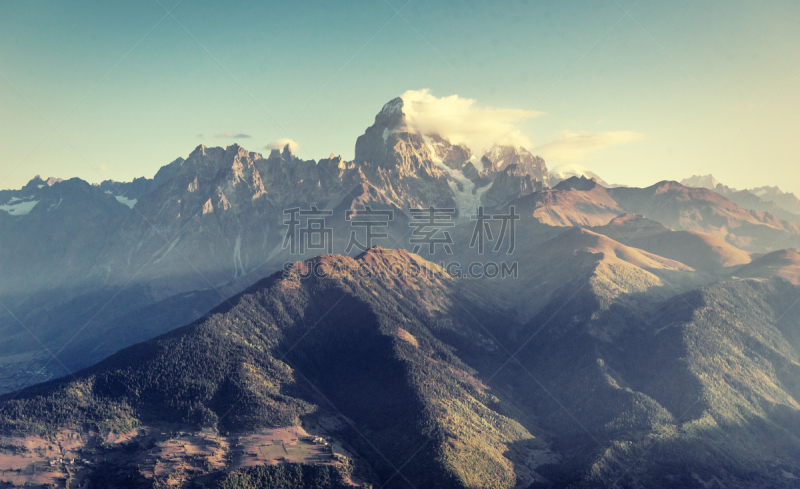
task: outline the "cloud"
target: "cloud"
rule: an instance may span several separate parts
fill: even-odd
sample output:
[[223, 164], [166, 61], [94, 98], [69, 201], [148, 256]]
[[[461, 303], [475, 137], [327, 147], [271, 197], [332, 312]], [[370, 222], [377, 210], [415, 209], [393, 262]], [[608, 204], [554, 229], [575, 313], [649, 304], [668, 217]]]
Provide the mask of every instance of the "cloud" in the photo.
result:
[[585, 166], [575, 163], [565, 163], [556, 166], [548, 171], [554, 174], [571, 176], [574, 175], [578, 176], [585, 175], [590, 172]]
[[535, 153], [541, 156], [546, 160], [555, 162], [564, 161], [580, 161], [585, 159], [586, 153], [611, 146], [640, 140], [645, 137], [641, 133], [626, 131], [595, 133], [567, 131], [561, 131], [556, 140], [536, 148]]
[[431, 95], [429, 89], [407, 91], [401, 95], [408, 131], [426, 135], [437, 134], [455, 144], [464, 144], [477, 154], [482, 154], [495, 143], [515, 146], [532, 147], [530, 140], [517, 128], [517, 124], [524, 120], [544, 113], [517, 109], [501, 109], [477, 106], [474, 99], [461, 98], [457, 95], [439, 98]]
[[215, 135], [216, 138], [239, 139], [247, 138], [251, 138], [251, 136], [247, 134], [242, 133], [238, 133], [226, 132], [224, 133], [219, 133]]
[[108, 165], [102, 164], [97, 169], [101, 172], [107, 172], [109, 169]]
[[197, 134], [196, 138], [197, 137], [198, 138], [202, 138], [200, 139], [204, 138], [204, 136], [201, 132], [201, 134]]
[[300, 149], [300, 145], [295, 141], [288, 138], [284, 138], [273, 141], [263, 148], [269, 150], [274, 150], [276, 149], [282, 151], [288, 143], [291, 153], [296, 153]]

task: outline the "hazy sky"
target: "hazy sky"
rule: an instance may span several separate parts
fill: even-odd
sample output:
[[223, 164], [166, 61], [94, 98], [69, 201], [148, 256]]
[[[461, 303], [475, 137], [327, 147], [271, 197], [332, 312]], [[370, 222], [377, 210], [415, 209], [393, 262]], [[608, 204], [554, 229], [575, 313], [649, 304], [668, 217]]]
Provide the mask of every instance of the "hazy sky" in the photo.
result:
[[639, 186], [711, 172], [725, 184], [742, 188], [773, 184], [800, 193], [800, 1], [779, 2], [614, 0], [604, 1], [526, 1], [518, 2], [397, 0], [361, 2], [222, 2], [183, 0], [121, 2], [5, 1], [0, 4], [0, 188], [18, 188], [35, 175], [123, 180], [152, 175], [161, 166], [201, 144], [226, 146], [235, 142], [256, 152], [275, 139], [290, 138], [300, 142], [299, 157], [319, 159], [333, 153], [352, 159], [355, 141], [385, 102], [409, 90], [429, 89], [432, 97], [452, 96], [476, 100], [469, 107], [505, 109], [507, 114], [543, 113], [519, 123], [520, 136], [547, 156], [549, 167], [577, 162], [612, 182]]

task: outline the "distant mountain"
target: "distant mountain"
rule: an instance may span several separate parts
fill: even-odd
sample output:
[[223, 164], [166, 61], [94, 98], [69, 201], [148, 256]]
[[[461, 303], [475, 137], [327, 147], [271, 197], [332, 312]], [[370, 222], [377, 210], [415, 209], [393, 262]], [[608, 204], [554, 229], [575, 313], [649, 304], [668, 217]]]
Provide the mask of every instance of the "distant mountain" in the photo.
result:
[[777, 251], [760, 256], [755, 259], [749, 264], [736, 272], [736, 276], [744, 278], [755, 278], [766, 279], [772, 277], [778, 276], [795, 285], [800, 284], [800, 252], [796, 249], [778, 250]]
[[700, 175], [693, 175], [692, 177], [684, 179], [680, 183], [685, 186], [689, 187], [704, 188], [711, 190], [715, 190], [718, 185], [721, 183], [715, 179], [712, 174], [702, 176]]
[[504, 146], [494, 145], [485, 152], [484, 156], [491, 164], [495, 168], [502, 171], [511, 165], [515, 165], [521, 170], [530, 175], [536, 180], [540, 182], [548, 182], [551, 178], [543, 158], [534, 155], [524, 148], [520, 147]]
[[607, 225], [591, 228], [596, 232], [626, 244], [685, 264], [697, 270], [715, 270], [750, 263], [752, 254], [739, 249], [719, 237], [696, 231], [675, 231], [657, 222], [636, 214], [623, 214], [613, 219]]
[[514, 304], [509, 308], [515, 311], [523, 322], [530, 320], [554, 302], [565, 300], [577, 294], [579, 298], [586, 297], [591, 302], [602, 303], [602, 307], [609, 307], [618, 300], [640, 293], [673, 295], [675, 291], [665, 287], [662, 279], [677, 272], [692, 272], [691, 267], [679, 262], [665, 258], [643, 250], [634, 248], [586, 229], [570, 228], [560, 232], [554, 237], [536, 246], [521, 252], [519, 256], [519, 276], [517, 280], [501, 280], [492, 285]]
[[748, 209], [769, 212], [779, 218], [793, 222], [800, 222], [800, 200], [792, 193], [785, 193], [777, 187], [771, 187], [767, 186], [744, 190], [739, 190], [728, 187], [720, 183], [711, 175], [700, 176], [696, 175], [681, 181], [684, 186], [705, 188], [712, 190], [729, 199], [738, 205]]
[[559, 183], [553, 189], [548, 189], [518, 198], [513, 203], [519, 212], [533, 217], [541, 223], [553, 226], [589, 226], [605, 224], [622, 212], [622, 209], [605, 188], [600, 185], [595, 181], [580, 177], [572, 177]]
[[553, 168], [550, 172], [550, 177], [548, 180], [549, 186], [554, 186], [561, 181], [566, 180], [572, 177], [583, 177], [589, 179], [593, 179], [600, 185], [607, 188], [618, 186], [619, 185], [613, 185], [608, 183], [595, 173], [580, 165], [574, 164], [563, 164]]
[[104, 192], [113, 194], [117, 200], [131, 207], [144, 195], [160, 187], [168, 180], [177, 173], [185, 161], [183, 157], [177, 159], [161, 168], [152, 179], [142, 177], [136, 178], [131, 182], [119, 182], [112, 180], [105, 180], [99, 186]]
[[0, 235], [0, 296], [23, 296], [40, 289], [55, 289], [66, 285], [77, 288], [87, 285], [89, 272], [97, 263], [98, 256], [102, 254], [108, 242], [120, 228], [130, 211], [129, 207], [110, 194], [77, 178], [64, 181], [57, 179], [44, 180], [37, 176], [21, 189], [16, 191], [0, 191], [0, 227], [3, 231]]
[[769, 213], [744, 209], [715, 192], [702, 188], [690, 188], [675, 182], [664, 181], [643, 189], [633, 188], [618, 188], [608, 189], [608, 193], [625, 211], [643, 215], [677, 230], [698, 231], [718, 236], [740, 248], [752, 251], [767, 251], [795, 246], [800, 230], [800, 224], [779, 219]]
[[764, 186], [751, 189], [749, 191], [764, 201], [769, 202], [773, 202], [783, 209], [794, 214], [800, 215], [800, 200], [792, 193], [785, 193], [775, 186]]

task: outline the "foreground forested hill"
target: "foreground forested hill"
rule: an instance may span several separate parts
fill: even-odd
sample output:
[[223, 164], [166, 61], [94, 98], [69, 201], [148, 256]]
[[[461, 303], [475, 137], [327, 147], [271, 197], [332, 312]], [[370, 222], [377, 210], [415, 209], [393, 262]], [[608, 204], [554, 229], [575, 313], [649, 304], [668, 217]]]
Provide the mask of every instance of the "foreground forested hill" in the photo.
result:
[[[793, 308], [800, 297], [798, 287], [781, 278], [738, 279], [733, 276], [678, 294], [663, 294], [668, 274], [683, 273], [671, 262], [648, 261], [596, 234], [572, 234], [553, 241], [556, 250], [575, 238], [596, 250], [570, 265], [570, 273], [588, 280], [566, 281], [522, 322], [499, 287], [488, 287], [486, 282], [454, 279], [439, 267], [407, 252], [376, 248], [356, 258], [324, 256], [300, 263], [251, 287], [191, 325], [124, 350], [88, 370], [0, 398], [0, 424], [6, 447], [25, 446], [25, 440], [52, 440], [64, 445], [64, 429], [79, 434], [86, 454], [92, 437], [104, 436], [105, 466], [89, 463], [75, 474], [125, 474], [133, 488], [176, 479], [216, 484], [220, 487], [273, 487], [264, 481], [283, 481], [277, 487], [338, 487], [342, 484], [371, 484], [375, 487], [509, 488], [514, 487], [708, 487], [708, 483], [734, 487], [793, 487], [794, 475], [800, 476], [800, 315]], [[282, 442], [270, 468], [250, 469], [241, 461], [269, 445], [247, 445], [248, 435], [300, 428], [323, 433], [332, 454], [292, 465], [294, 445]], [[169, 469], [168, 444], [212, 447], [192, 453], [193, 471]], [[205, 442], [183, 442], [168, 430], [198, 431]], [[144, 463], [157, 452], [160, 459], [150, 473]]]

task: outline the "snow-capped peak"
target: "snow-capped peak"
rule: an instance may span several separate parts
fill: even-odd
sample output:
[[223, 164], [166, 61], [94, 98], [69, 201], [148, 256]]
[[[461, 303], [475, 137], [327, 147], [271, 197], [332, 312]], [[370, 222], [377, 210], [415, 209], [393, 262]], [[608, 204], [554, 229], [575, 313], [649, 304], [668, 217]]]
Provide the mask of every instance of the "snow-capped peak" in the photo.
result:
[[704, 188], [712, 190], [716, 188], [719, 183], [711, 174], [706, 175], [693, 175], [692, 177], [684, 179], [680, 183], [685, 186], [689, 187]]
[[379, 113], [389, 116], [393, 116], [402, 112], [403, 102], [402, 98], [396, 97], [384, 105]]
[[606, 188], [616, 186], [609, 184], [596, 174], [579, 164], [570, 163], [559, 165], [549, 171], [551, 176], [549, 183], [553, 186], [560, 182], [568, 179], [572, 177], [583, 177], [587, 179], [594, 179], [597, 183]]

